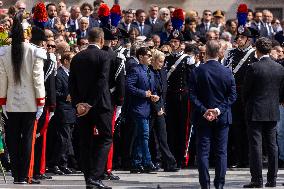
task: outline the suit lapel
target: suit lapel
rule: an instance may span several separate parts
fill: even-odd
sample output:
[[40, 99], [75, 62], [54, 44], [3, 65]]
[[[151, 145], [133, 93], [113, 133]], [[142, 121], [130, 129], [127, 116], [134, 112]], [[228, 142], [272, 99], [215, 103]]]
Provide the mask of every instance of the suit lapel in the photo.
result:
[[61, 66], [60, 69], [61, 70], [57, 70], [61, 72], [62, 76], [66, 83], [68, 83], [69, 78], [67, 74]]

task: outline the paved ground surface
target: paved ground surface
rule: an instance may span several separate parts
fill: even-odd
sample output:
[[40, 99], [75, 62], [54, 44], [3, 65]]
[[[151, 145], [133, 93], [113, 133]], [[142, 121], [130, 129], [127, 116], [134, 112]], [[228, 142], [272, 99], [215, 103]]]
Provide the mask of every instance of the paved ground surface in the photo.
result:
[[[119, 175], [122, 180], [116, 181], [105, 181], [106, 184], [110, 186], [114, 189], [146, 189], [144, 188], [155, 189], [159, 185], [163, 189], [175, 189], [200, 188], [198, 184], [198, 173], [196, 169], [191, 169], [187, 170], [182, 170], [176, 173], [170, 173], [160, 172], [148, 174], [129, 174], [129, 172], [123, 171], [115, 171], [114, 174]], [[82, 175], [57, 176], [53, 176], [53, 180], [43, 181], [41, 185], [12, 185], [12, 177], [8, 174], [7, 178], [8, 182], [6, 185], [4, 182], [3, 177], [0, 176], [0, 188], [19, 188], [26, 189], [24, 188], [55, 189], [84, 189], [85, 187]], [[248, 169], [238, 169], [234, 170], [230, 170], [227, 172], [225, 188], [242, 188], [243, 185], [249, 182], [250, 178], [249, 171]], [[277, 188], [284, 188], [281, 184], [284, 183], [284, 170], [279, 170]], [[214, 171], [213, 170], [209, 171], [212, 176], [211, 181], [213, 181], [214, 175]], [[264, 170], [264, 183], [266, 180], [266, 170]], [[210, 187], [214, 188], [212, 183]]]

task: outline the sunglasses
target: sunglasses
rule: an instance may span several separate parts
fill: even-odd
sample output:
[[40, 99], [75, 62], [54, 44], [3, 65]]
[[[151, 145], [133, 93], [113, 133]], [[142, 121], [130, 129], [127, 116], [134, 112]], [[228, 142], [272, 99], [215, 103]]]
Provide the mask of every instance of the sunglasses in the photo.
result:
[[56, 45], [52, 45], [48, 44], [47, 47], [56, 48]]
[[165, 54], [168, 54], [170, 52], [168, 51], [161, 51]]

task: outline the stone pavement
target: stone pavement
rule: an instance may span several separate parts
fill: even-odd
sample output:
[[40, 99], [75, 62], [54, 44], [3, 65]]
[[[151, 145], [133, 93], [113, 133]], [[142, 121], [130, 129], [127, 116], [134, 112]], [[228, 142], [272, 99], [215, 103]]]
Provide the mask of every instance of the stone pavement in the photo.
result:
[[[121, 180], [117, 181], [105, 181], [106, 184], [110, 186], [114, 189], [155, 189], [159, 185], [161, 189], [186, 189], [190, 188], [194, 189], [200, 188], [198, 182], [198, 173], [196, 169], [186, 169], [179, 172], [173, 173], [159, 172], [148, 174], [130, 174], [126, 171], [114, 171], [114, 174], [120, 176]], [[2, 175], [0, 175], [0, 188], [16, 188], [27, 189], [25, 188], [34, 189], [76, 189], [85, 189], [85, 187], [82, 175], [57, 176], [53, 176], [53, 180], [46, 181], [42, 181], [42, 185], [13, 185], [11, 175], [7, 176], [8, 182], [9, 183], [5, 184]], [[237, 169], [233, 170], [228, 170], [226, 178], [226, 183], [225, 188], [235, 189], [236, 188], [240, 188], [250, 180], [249, 169]], [[284, 170], [279, 170], [277, 188], [284, 188], [281, 184], [284, 183]], [[214, 170], [210, 170], [211, 177], [211, 181], [213, 181], [214, 175]], [[267, 180], [265, 175], [267, 170], [264, 170], [264, 182]], [[212, 183], [210, 186], [214, 188]]]

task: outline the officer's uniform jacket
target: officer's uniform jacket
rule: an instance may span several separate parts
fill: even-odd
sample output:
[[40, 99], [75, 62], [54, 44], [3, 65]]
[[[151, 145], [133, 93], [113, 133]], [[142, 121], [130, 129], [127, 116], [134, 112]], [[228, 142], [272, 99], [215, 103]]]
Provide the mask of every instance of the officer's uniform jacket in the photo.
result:
[[[235, 80], [236, 84], [237, 98], [236, 102], [234, 103], [232, 107], [233, 117], [233, 122], [235, 123], [242, 122], [244, 119], [244, 105], [242, 102], [241, 98], [243, 90], [244, 80], [245, 75], [249, 65], [257, 60], [255, 57], [255, 51], [252, 51], [239, 69], [234, 75]], [[235, 48], [228, 51], [225, 56], [224, 61], [224, 65], [234, 70], [239, 63], [253, 47], [249, 46], [248, 48], [244, 49]]]
[[[176, 67], [175, 69], [168, 78], [168, 92], [171, 93], [179, 93], [188, 92], [188, 90], [189, 82], [188, 84], [190, 74], [192, 69], [195, 68], [194, 62], [191, 61], [191, 57], [187, 55], [186, 55]], [[178, 59], [183, 55], [183, 52], [181, 52], [177, 54], [171, 54], [165, 58], [165, 66], [168, 73], [175, 64]]]
[[6, 105], [7, 112], [37, 112], [37, 106], [41, 106], [44, 105], [45, 99], [44, 75], [43, 66], [43, 60], [46, 55], [46, 51], [43, 49], [29, 43], [23, 43], [24, 47], [23, 59], [21, 71], [21, 84], [15, 84], [12, 62], [11, 57], [11, 46], [4, 46], [0, 48], [0, 105]]

